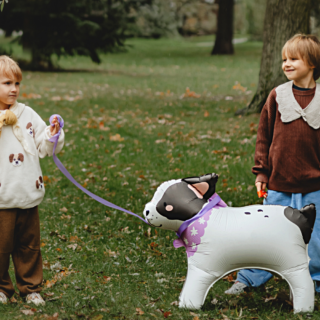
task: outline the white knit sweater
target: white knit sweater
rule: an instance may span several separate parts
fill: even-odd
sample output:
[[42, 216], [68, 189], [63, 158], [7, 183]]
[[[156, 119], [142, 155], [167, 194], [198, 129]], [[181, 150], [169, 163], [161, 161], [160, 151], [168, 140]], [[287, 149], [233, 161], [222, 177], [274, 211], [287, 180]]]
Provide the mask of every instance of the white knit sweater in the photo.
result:
[[[43, 158], [46, 156], [52, 156], [54, 144], [47, 139], [51, 139], [50, 128], [33, 109], [20, 103], [16, 102], [15, 107], [15, 113], [18, 119], [19, 132], [20, 136], [15, 134], [13, 126], [3, 126], [0, 139], [0, 209], [17, 208], [25, 209], [40, 205], [45, 193], [39, 158]], [[64, 143], [64, 133], [62, 129], [56, 150], [56, 154], [61, 151]], [[0, 113], [6, 112], [1, 110]], [[20, 140], [16, 137], [19, 136]]]

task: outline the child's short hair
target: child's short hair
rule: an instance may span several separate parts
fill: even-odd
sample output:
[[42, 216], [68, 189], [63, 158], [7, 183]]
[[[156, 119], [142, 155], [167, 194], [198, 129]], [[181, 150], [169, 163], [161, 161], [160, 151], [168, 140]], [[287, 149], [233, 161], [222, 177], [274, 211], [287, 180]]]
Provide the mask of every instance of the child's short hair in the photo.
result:
[[16, 62], [14, 60], [9, 57], [5, 55], [1, 55], [0, 58], [0, 74], [4, 75], [9, 78], [11, 79], [14, 78], [18, 80], [18, 82], [21, 82], [22, 78], [22, 73], [20, 68]]
[[314, 68], [313, 77], [316, 81], [320, 76], [320, 42], [318, 38], [314, 35], [297, 34], [287, 41], [282, 49], [282, 55], [283, 59], [286, 54], [292, 58], [296, 57], [300, 57], [304, 61], [311, 67], [316, 67]]

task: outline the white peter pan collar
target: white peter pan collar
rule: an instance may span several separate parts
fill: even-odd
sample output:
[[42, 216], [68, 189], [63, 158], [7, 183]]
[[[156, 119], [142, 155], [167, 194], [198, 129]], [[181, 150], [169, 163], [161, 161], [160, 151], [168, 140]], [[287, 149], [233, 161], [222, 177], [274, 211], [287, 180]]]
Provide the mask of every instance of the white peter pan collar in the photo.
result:
[[312, 100], [306, 108], [302, 109], [298, 102], [296, 100], [293, 93], [293, 81], [289, 81], [281, 85], [276, 88], [276, 100], [278, 104], [278, 109], [281, 115], [282, 122], [286, 123], [291, 122], [302, 117], [308, 124], [308, 125], [314, 129], [318, 129], [320, 126], [320, 84], [316, 83], [315, 95]]

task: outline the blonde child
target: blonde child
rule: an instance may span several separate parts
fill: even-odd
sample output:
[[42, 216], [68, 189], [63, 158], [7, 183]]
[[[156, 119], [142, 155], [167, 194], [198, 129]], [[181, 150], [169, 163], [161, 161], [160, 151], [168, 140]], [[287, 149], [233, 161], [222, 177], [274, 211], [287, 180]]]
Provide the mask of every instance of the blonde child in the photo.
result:
[[[39, 159], [53, 153], [53, 143], [48, 141], [53, 136], [58, 133], [60, 127], [56, 117], [53, 122], [54, 126], [48, 126], [33, 109], [17, 101], [19, 94], [19, 86], [22, 79], [22, 73], [17, 63], [7, 56], [0, 56], [0, 196], [0, 232], [1, 236], [0, 247], [0, 302], [5, 303], [14, 293], [14, 288], [8, 273], [11, 255], [13, 261], [17, 286], [21, 296], [26, 298], [27, 303], [45, 304], [39, 293], [41, 290], [40, 286], [43, 280], [42, 267], [42, 259], [40, 249], [40, 230], [38, 208], [45, 194]], [[61, 151], [64, 141], [64, 134], [62, 130], [57, 146], [57, 152]]]
[[[255, 165], [251, 170], [256, 176], [256, 185], [257, 191], [263, 191], [268, 187], [268, 192], [264, 197], [264, 204], [289, 206], [298, 209], [313, 202], [316, 206], [317, 216], [312, 235], [308, 248], [308, 254], [311, 259], [309, 265], [310, 274], [315, 282], [315, 288], [318, 295], [320, 291], [320, 128], [320, 85], [315, 82], [320, 76], [320, 43], [316, 36], [298, 34], [286, 42], [282, 50], [283, 63], [282, 68], [286, 76], [290, 81], [273, 89], [270, 94], [262, 111], [257, 136], [255, 156]], [[239, 272], [237, 279], [233, 286], [224, 293], [231, 294], [237, 294], [249, 287], [258, 287], [273, 277], [268, 271], [253, 269], [244, 269]]]

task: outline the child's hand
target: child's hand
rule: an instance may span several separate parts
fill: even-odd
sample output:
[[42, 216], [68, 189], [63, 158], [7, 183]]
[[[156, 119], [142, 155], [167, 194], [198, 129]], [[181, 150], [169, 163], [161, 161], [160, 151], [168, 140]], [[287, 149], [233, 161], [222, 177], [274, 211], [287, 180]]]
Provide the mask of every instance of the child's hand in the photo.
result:
[[266, 187], [266, 183], [260, 182], [256, 182], [256, 185], [255, 183], [257, 190], [257, 191], [259, 198], [267, 198], [268, 195], [266, 191], [265, 192]]
[[[58, 133], [60, 129], [60, 125], [58, 120], [57, 117], [58, 116], [54, 116], [52, 123], [50, 126], [50, 130], [51, 136], [53, 136]], [[53, 127], [52, 125], [53, 123]]]

